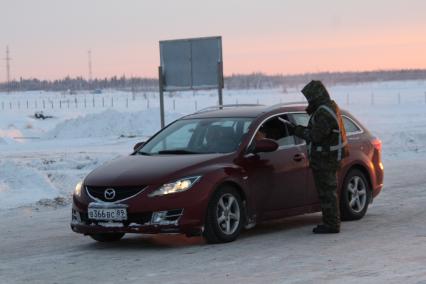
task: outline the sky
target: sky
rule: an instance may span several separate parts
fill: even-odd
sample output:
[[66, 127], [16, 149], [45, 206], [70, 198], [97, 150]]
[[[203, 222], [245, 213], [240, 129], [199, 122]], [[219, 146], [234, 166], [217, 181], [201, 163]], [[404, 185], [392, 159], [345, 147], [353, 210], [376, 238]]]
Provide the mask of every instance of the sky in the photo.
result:
[[[92, 52], [92, 76], [101, 78], [116, 75], [156, 77], [159, 63], [159, 40], [212, 36], [222, 36], [224, 68], [225, 75], [240, 73], [262, 72], [268, 74], [295, 74], [309, 72], [426, 68], [426, 1], [422, 0], [243, 0], [163, 0], [159, 1], [131, 0], [0, 0], [2, 14], [0, 18], [0, 58], [4, 60], [6, 47], [10, 47], [11, 65], [11, 77], [15, 79], [24, 78], [57, 79], [68, 75], [88, 77], [88, 49]], [[1, 60], [0, 81], [6, 81], [5, 61]]]

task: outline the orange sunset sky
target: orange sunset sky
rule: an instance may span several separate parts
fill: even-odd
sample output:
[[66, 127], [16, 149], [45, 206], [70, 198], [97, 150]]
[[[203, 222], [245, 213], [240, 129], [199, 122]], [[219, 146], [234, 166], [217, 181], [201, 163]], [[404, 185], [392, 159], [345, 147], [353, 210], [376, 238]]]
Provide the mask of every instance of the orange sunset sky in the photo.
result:
[[[224, 74], [260, 72], [271, 74], [288, 74], [324, 71], [354, 71], [386, 69], [426, 68], [426, 0], [407, 0], [403, 1], [389, 0], [322, 0], [265, 0], [261, 1], [241, 0], [168, 0], [156, 1], [134, 0], [16, 0], [12, 1], [0, 0], [3, 14], [0, 18], [0, 46], [1, 58], [5, 57], [6, 46], [9, 45], [11, 53], [11, 74], [14, 79], [34, 77], [42, 79], [54, 79], [66, 76], [88, 76], [88, 50], [92, 50], [93, 77], [103, 77], [116, 75], [156, 77], [159, 61], [159, 50], [158, 41], [169, 39], [221, 35], [223, 39]], [[4, 59], [0, 71], [0, 81], [5, 81], [6, 75]]]

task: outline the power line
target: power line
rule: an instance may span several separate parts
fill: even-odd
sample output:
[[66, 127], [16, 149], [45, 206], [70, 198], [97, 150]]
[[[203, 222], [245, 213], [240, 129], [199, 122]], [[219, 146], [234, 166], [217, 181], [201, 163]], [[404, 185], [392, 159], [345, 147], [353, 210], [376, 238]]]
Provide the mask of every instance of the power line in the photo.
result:
[[9, 52], [9, 46], [6, 46], [6, 58], [4, 59], [6, 62], [6, 76], [7, 88], [7, 92], [11, 91], [10, 90], [10, 62], [11, 60]]
[[88, 53], [88, 79], [90, 83], [92, 80], [92, 57], [91, 50], [89, 50]]

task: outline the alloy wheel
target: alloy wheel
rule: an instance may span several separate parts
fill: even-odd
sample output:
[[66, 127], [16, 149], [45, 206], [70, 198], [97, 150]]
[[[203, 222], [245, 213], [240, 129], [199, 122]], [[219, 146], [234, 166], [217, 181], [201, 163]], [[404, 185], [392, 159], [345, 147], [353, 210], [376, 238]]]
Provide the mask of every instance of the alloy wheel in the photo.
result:
[[217, 204], [216, 213], [217, 222], [221, 231], [227, 235], [232, 235], [238, 228], [240, 222], [241, 216], [240, 211], [240, 207], [236, 198], [232, 194], [226, 193], [221, 196]]
[[348, 193], [348, 200], [350, 208], [354, 211], [354, 212], [359, 213], [363, 210], [366, 205], [367, 199], [367, 187], [364, 181], [361, 177], [357, 176], [353, 176], [350, 180], [347, 185]]

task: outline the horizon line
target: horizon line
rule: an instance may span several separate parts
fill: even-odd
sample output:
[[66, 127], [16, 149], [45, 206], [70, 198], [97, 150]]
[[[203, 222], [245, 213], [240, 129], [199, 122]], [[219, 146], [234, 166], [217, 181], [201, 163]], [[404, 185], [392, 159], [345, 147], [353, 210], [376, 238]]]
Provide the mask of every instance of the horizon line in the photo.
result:
[[[318, 75], [325, 74], [346, 74], [377, 73], [402, 72], [426, 72], [426, 67], [424, 68], [405, 68], [397, 69], [399, 68], [383, 69], [369, 69], [354, 71], [356, 70], [332, 71], [314, 71], [295, 73], [269, 73], [261, 71], [252, 71], [248, 73], [240, 73], [224, 74], [224, 77], [257, 75], [255, 74], [271, 77], [277, 76], [278, 77], [285, 77], [302, 76], [318, 74]], [[140, 76], [130, 76], [125, 73], [120, 75], [113, 75], [105, 77], [92, 77], [92, 79], [87, 78], [87, 75], [72, 76], [68, 75], [58, 78], [47, 79], [43, 78], [43, 79], [36, 77], [20, 77], [20, 79], [13, 79], [9, 81], [9, 83], [18, 82], [22, 79], [23, 80], [30, 80], [49, 81], [62, 80], [66, 78], [75, 79], [83, 79], [87, 81], [100, 80], [117, 77], [118, 78], [122, 78], [123, 76], [127, 79], [137, 78], [142, 79], [147, 79], [158, 80], [158, 77]], [[0, 83], [1, 84], [8, 84], [7, 80]]]

